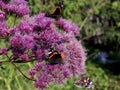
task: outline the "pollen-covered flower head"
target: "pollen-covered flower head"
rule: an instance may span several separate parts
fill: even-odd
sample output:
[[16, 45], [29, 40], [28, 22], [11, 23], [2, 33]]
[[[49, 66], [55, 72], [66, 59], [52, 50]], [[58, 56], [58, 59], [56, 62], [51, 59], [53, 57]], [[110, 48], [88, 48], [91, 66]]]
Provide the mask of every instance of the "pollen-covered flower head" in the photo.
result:
[[[54, 82], [58, 84], [64, 83], [66, 79], [72, 76], [81, 74], [85, 69], [85, 65], [86, 55], [85, 50], [82, 46], [81, 43], [79, 43], [75, 37], [76, 34], [77, 36], [78, 30], [78, 26], [69, 21], [61, 18], [60, 20], [56, 21], [55, 20], [48, 17], [44, 17], [46, 16], [42, 13], [31, 18], [30, 20], [34, 21], [31, 23], [32, 22], [28, 23], [32, 26], [33, 29], [31, 34], [33, 35], [35, 41], [35, 45], [33, 49], [32, 50], [38, 60], [38, 63], [37, 63], [35, 68], [32, 68], [29, 72], [31, 78], [36, 78], [35, 87], [38, 88], [43, 89], [47, 87], [50, 82]], [[54, 48], [60, 53], [64, 54], [65, 57], [63, 61], [65, 63], [58, 65], [60, 64], [50, 65], [49, 63], [49, 59], [46, 63], [46, 60], [47, 56], [45, 52], [46, 50], [48, 51], [51, 49], [49, 48]], [[59, 28], [62, 26], [64, 28]], [[61, 31], [62, 29], [62, 33]]]
[[[35, 83], [34, 83], [36, 88], [44, 89], [44, 88], [48, 87], [51, 82], [55, 82], [56, 84], [60, 84], [65, 83], [65, 80], [70, 77], [77, 75], [78, 75], [83, 72], [84, 72], [85, 68], [85, 65], [84, 65], [86, 57], [85, 51], [81, 44], [81, 43], [78, 42], [75, 37], [78, 33], [78, 26], [75, 24], [65, 19], [60, 18], [59, 20], [55, 20], [51, 18], [47, 17], [46, 17], [44, 13], [40, 13], [40, 14], [33, 16], [24, 16], [23, 18], [18, 25], [9, 29], [10, 40], [9, 38], [9, 40], [11, 48], [10, 49], [12, 52], [12, 57], [15, 61], [20, 60], [25, 62], [32, 61], [36, 61], [36, 66], [29, 70], [28, 72], [30, 76], [31, 79], [36, 79]], [[49, 53], [50, 49], [52, 49], [54, 48], [59, 56], [60, 57], [54, 57], [50, 59], [49, 56], [50, 55]], [[8, 4], [12, 4], [18, 8], [20, 2], [24, 3], [24, 0], [21, 1], [15, 0], [13, 2], [9, 2]], [[59, 64], [60, 63], [55, 63], [53, 66], [50, 62], [50, 61], [59, 60], [57, 59], [62, 60], [63, 63]], [[8, 10], [12, 10], [16, 12], [16, 9], [15, 11], [11, 5], [11, 9]], [[6, 29], [6, 25], [3, 24], [3, 25]], [[62, 58], [62, 55], [64, 55], [64, 58]], [[3, 28], [1, 29], [0, 27], [0, 30], [4, 29]], [[18, 6], [18, 7], [16, 6], [17, 4]], [[22, 11], [22, 9], [19, 10]], [[14, 4], [17, 3], [16, 5]]]
[[0, 2], [0, 7], [6, 11], [6, 12], [10, 12], [15, 13], [20, 16], [27, 15], [25, 14], [29, 14], [29, 8], [27, 2], [24, 0], [13, 0], [6, 2], [8, 1], [3, 0], [1, 1]]
[[4, 20], [5, 18], [5, 12], [1, 11], [0, 12], [0, 22]]
[[72, 32], [75, 36], [76, 35], [78, 34], [78, 26], [77, 25], [72, 23], [68, 20], [61, 18], [56, 22], [56, 23], [58, 27], [63, 28], [64, 31], [68, 33]]
[[0, 22], [0, 37], [4, 37], [4, 38], [8, 36], [9, 31], [7, 29], [7, 23], [5, 21], [1, 21], [3, 22]]

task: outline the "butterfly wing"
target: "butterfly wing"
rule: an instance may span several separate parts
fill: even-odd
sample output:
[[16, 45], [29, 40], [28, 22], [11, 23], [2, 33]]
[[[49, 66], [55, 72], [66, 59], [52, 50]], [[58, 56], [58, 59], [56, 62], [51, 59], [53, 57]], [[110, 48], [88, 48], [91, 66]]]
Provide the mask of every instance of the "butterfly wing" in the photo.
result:
[[47, 12], [46, 17], [49, 17], [57, 19], [59, 18], [62, 11], [63, 5], [63, 1], [59, 2], [59, 5], [53, 10], [51, 14], [48, 14]]
[[63, 64], [63, 60], [62, 59], [61, 54], [56, 54], [54, 55], [50, 58], [49, 63], [51, 65], [59, 64]]
[[94, 86], [92, 82], [89, 78], [90, 77], [84, 76], [86, 75], [81, 75], [81, 77], [77, 78], [79, 79], [75, 81], [74, 85], [79, 88], [89, 88], [94, 89]]

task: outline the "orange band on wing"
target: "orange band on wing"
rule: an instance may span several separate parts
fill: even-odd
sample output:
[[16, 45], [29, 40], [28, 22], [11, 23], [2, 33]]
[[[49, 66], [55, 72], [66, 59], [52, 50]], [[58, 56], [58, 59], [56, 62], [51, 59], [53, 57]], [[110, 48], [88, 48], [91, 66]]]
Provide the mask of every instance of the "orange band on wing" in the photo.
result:
[[57, 54], [59, 53], [55, 52], [48, 57], [49, 59], [53, 57], [56, 53]]

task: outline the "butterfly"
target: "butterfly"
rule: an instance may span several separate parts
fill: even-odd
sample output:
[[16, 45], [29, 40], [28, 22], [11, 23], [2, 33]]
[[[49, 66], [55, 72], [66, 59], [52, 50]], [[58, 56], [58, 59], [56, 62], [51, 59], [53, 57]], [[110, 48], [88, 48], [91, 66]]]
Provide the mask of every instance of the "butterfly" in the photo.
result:
[[57, 50], [51, 49], [48, 54], [48, 61], [50, 65], [63, 64], [64, 54], [58, 52]]
[[89, 88], [94, 89], [94, 86], [92, 81], [89, 77], [84, 74], [82, 75], [77, 79], [79, 80], [76, 80], [74, 84], [76, 87], [83, 88]]
[[64, 4], [63, 0], [60, 2], [59, 2], [58, 6], [52, 11], [53, 12], [49, 14], [47, 13], [46, 12], [46, 17], [49, 17], [57, 19], [59, 18], [63, 8]]

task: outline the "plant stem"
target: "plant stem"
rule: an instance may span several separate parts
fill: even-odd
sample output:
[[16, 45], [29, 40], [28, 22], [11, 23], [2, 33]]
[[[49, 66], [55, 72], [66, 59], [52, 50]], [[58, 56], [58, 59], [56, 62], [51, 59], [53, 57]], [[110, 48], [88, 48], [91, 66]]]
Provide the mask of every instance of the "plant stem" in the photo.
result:
[[14, 28], [17, 18], [17, 14], [15, 14], [15, 16], [13, 26]]
[[14, 62], [12, 62], [13, 65], [24, 77], [29, 80], [36, 81], [36, 80], [30, 78], [25, 75], [19, 68], [19, 66], [18, 68]]

